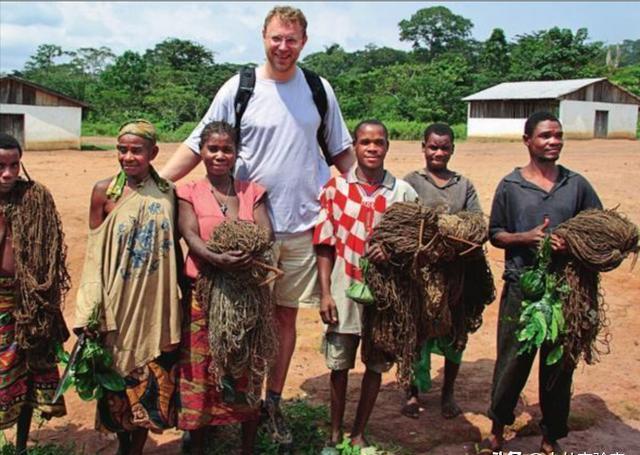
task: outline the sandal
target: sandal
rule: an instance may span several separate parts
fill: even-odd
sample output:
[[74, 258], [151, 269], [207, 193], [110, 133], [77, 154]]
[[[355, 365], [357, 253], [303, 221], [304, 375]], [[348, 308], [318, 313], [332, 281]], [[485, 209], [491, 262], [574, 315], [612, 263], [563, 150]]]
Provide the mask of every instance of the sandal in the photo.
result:
[[418, 403], [408, 403], [403, 406], [401, 410], [401, 414], [407, 417], [414, 419], [418, 419], [419, 417], [420, 412], [420, 408]]

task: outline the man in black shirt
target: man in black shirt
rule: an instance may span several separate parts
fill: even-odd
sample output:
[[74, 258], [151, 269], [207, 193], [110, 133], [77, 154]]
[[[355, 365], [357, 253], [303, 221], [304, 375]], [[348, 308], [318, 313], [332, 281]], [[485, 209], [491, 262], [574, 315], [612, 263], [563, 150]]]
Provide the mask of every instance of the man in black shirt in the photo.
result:
[[[524, 268], [534, 265], [537, 247], [550, 231], [553, 252], [560, 254], [566, 249], [565, 240], [551, 232], [553, 228], [585, 209], [602, 208], [601, 202], [591, 186], [584, 177], [556, 164], [563, 146], [563, 135], [561, 123], [554, 115], [538, 111], [526, 120], [523, 141], [528, 148], [530, 160], [525, 167], [517, 168], [499, 183], [493, 201], [490, 222], [490, 241], [496, 247], [505, 249], [505, 281], [500, 306], [498, 328], [498, 350], [493, 379], [491, 403], [489, 415], [493, 423], [491, 437], [482, 443], [480, 453], [491, 453], [501, 449], [504, 426], [514, 423], [514, 409], [530, 372], [536, 352], [517, 354], [521, 344], [516, 337], [521, 307], [522, 295], [518, 279]], [[566, 436], [573, 370], [560, 363], [547, 366], [545, 360], [551, 349], [544, 344], [540, 350], [540, 367], [539, 384], [542, 415], [541, 427], [543, 435], [541, 453], [561, 453], [557, 440]]]

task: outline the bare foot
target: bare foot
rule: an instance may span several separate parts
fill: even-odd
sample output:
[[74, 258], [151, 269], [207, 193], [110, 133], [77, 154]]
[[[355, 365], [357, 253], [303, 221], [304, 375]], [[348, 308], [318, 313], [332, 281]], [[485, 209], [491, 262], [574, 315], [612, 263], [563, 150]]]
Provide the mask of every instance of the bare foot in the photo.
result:
[[350, 438], [352, 447], [357, 445], [361, 447], [361, 448], [368, 447], [369, 445], [368, 440], [367, 442], [363, 435], [359, 435], [355, 436], [351, 436]]
[[420, 409], [417, 397], [411, 396], [404, 405], [401, 410], [401, 414], [407, 417], [415, 419], [419, 418]]
[[540, 450], [543, 454], [548, 455], [561, 455], [565, 453], [557, 441], [549, 441], [543, 438]]
[[443, 396], [441, 402], [441, 412], [442, 416], [446, 419], [451, 419], [461, 414], [463, 412], [457, 404], [452, 393], [451, 395]]
[[491, 435], [487, 438], [486, 438], [476, 445], [476, 455], [492, 455], [497, 452], [501, 451], [504, 440], [503, 438], [499, 438], [495, 435]]

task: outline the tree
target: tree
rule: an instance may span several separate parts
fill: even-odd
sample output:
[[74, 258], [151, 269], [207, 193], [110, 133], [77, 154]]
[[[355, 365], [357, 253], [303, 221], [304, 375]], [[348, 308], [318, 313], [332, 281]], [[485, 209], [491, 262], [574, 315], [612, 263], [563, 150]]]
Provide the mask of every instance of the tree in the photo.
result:
[[302, 62], [303, 66], [328, 79], [333, 80], [350, 69], [351, 65], [349, 54], [339, 44], [332, 44], [323, 51], [313, 53], [306, 56]]
[[598, 58], [602, 53], [602, 42], [587, 43], [588, 35], [587, 29], [583, 28], [578, 29], [574, 35], [570, 29], [562, 29], [555, 27], [546, 31], [539, 31], [531, 34], [519, 35], [511, 53], [512, 63], [510, 80], [554, 80], [598, 76], [605, 73], [605, 68], [597, 63]]
[[640, 64], [636, 64], [634, 65], [626, 66], [618, 69], [610, 78], [611, 81], [619, 85], [638, 96], [640, 96]]
[[52, 67], [55, 63], [55, 59], [60, 57], [66, 54], [59, 45], [51, 44], [42, 44], [37, 47], [35, 55], [34, 53], [25, 64], [24, 70], [25, 74], [34, 72]]
[[114, 61], [115, 56], [109, 47], [103, 46], [99, 48], [78, 48], [75, 52], [69, 53], [73, 58], [71, 62], [73, 64], [80, 68], [83, 73], [93, 76], [97, 76], [110, 64]]
[[476, 68], [475, 74], [474, 91], [482, 90], [506, 79], [510, 70], [510, 48], [502, 29], [497, 28], [492, 31], [490, 38], [481, 45], [481, 49]]
[[640, 64], [640, 38], [635, 40], [625, 40], [619, 45], [620, 49], [621, 58], [620, 59], [620, 66], [625, 67], [623, 66], [635, 65]]
[[444, 6], [437, 6], [418, 10], [409, 20], [403, 20], [399, 23], [400, 31], [400, 40], [413, 42], [413, 48], [424, 52], [427, 62], [435, 57], [448, 51], [463, 49], [467, 40], [470, 36], [470, 32], [473, 27], [473, 23], [462, 16], [454, 14]]
[[201, 45], [188, 40], [183, 40], [175, 38], [168, 38], [155, 46], [154, 49], [147, 51], [144, 56], [145, 60], [151, 65], [169, 65], [173, 70], [201, 71], [205, 70], [214, 64], [214, 57], [212, 52]]

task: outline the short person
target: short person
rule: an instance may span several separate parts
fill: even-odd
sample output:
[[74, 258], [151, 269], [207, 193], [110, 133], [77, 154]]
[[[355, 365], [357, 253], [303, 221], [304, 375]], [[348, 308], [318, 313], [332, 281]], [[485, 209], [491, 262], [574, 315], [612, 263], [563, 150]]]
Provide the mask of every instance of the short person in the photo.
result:
[[94, 314], [99, 314], [99, 331], [105, 345], [113, 353], [113, 367], [125, 379], [126, 389], [122, 392], [108, 392], [98, 401], [97, 428], [118, 433], [121, 453], [138, 454], [142, 452], [149, 430], [160, 432], [175, 425], [175, 387], [181, 329], [181, 314], [178, 284], [178, 246], [175, 232], [176, 198], [173, 185], [160, 177], [150, 164], [158, 153], [156, 129], [146, 120], [135, 120], [122, 126], [118, 135], [117, 156], [121, 169], [118, 175], [95, 183], [91, 198], [87, 252], [76, 304], [75, 332], [88, 331], [87, 325]]
[[70, 283], [66, 265], [66, 248], [61, 221], [50, 192], [42, 185], [30, 179], [19, 177], [23, 150], [18, 141], [8, 134], [0, 133], [0, 431], [17, 424], [16, 454], [25, 454], [33, 412], [37, 410], [46, 419], [66, 415], [66, 410], [63, 398], [53, 403], [56, 388], [60, 379], [53, 348], [66, 340], [70, 336], [60, 311], [64, 296], [69, 289]]
[[[534, 265], [536, 250], [545, 236], [550, 234], [552, 249], [558, 255], [566, 250], [565, 240], [553, 233], [553, 228], [584, 210], [603, 207], [598, 197], [586, 178], [556, 163], [563, 148], [563, 133], [560, 121], [551, 113], [539, 112], [530, 116], [525, 123], [523, 141], [529, 152], [529, 163], [521, 168], [517, 168], [501, 180], [494, 196], [490, 220], [490, 241], [496, 247], [505, 249], [505, 271], [503, 277], [505, 281], [500, 304], [498, 327], [498, 351], [494, 372], [489, 416], [492, 420], [492, 436], [480, 445], [485, 454], [499, 450], [503, 442], [503, 427], [514, 422], [514, 409], [531, 370], [536, 351], [519, 355], [520, 344], [516, 336], [523, 297], [518, 278], [525, 268]], [[545, 363], [552, 348], [545, 344], [540, 348], [539, 373], [539, 390], [542, 415], [541, 427], [543, 436], [540, 451], [546, 454], [562, 452], [557, 441], [567, 435], [573, 370], [560, 361], [550, 366]]]
[[[240, 251], [228, 251], [218, 255], [207, 249], [206, 242], [218, 225], [228, 220], [240, 220], [254, 222], [271, 232], [271, 227], [265, 203], [266, 195], [264, 188], [258, 184], [234, 179], [232, 173], [236, 160], [236, 132], [227, 122], [212, 122], [204, 127], [201, 134], [200, 153], [206, 172], [206, 177], [183, 185], [178, 188], [179, 206], [179, 229], [189, 248], [184, 272], [191, 281], [192, 290], [203, 264], [209, 264], [217, 269], [231, 271], [248, 266], [252, 258], [248, 253]], [[209, 348], [209, 317], [196, 298], [189, 295], [183, 330], [178, 391], [178, 428], [191, 431], [191, 453], [195, 455], [204, 453], [205, 428], [209, 426], [242, 423], [242, 454], [253, 454], [260, 409], [241, 402], [225, 402], [223, 391], [218, 389], [218, 379], [208, 371], [212, 360]]]
[[[320, 312], [323, 322], [327, 324], [324, 342], [327, 367], [331, 370], [331, 443], [340, 442], [347, 390], [348, 373], [354, 366], [356, 352], [362, 333], [362, 306], [346, 297], [345, 292], [353, 282], [363, 280], [359, 259], [365, 256], [372, 261], [384, 261], [385, 255], [379, 246], [365, 252], [366, 245], [373, 228], [380, 220], [386, 208], [395, 202], [416, 200], [417, 196], [414, 190], [405, 182], [392, 176], [384, 167], [384, 160], [389, 148], [388, 132], [385, 125], [375, 119], [359, 123], [354, 132], [354, 147], [358, 164], [346, 173], [331, 179], [325, 186], [320, 197], [321, 209], [314, 235], [314, 242], [316, 246], [321, 293], [321, 303]], [[350, 436], [353, 445], [366, 446], [364, 431], [375, 404], [381, 382], [381, 374], [391, 368], [391, 363], [383, 360], [381, 356], [370, 356], [368, 352], [363, 352], [363, 361], [366, 367], [357, 411]]]
[[[403, 178], [417, 192], [421, 204], [433, 208], [441, 208], [445, 213], [454, 214], [462, 211], [482, 212], [476, 191], [470, 180], [456, 172], [449, 169], [448, 164], [454, 152], [454, 132], [447, 124], [435, 123], [426, 128], [423, 136], [422, 149], [425, 159], [425, 168], [410, 173]], [[428, 338], [426, 342], [430, 354], [435, 353], [445, 356], [444, 382], [441, 399], [441, 413], [446, 418], [452, 418], [462, 413], [454, 398], [454, 388], [462, 357], [462, 352], [456, 349], [450, 336], [446, 334], [433, 338], [428, 333], [418, 337], [422, 339]], [[413, 418], [419, 418], [418, 388], [413, 384], [407, 392], [407, 401], [401, 410], [403, 414]]]

